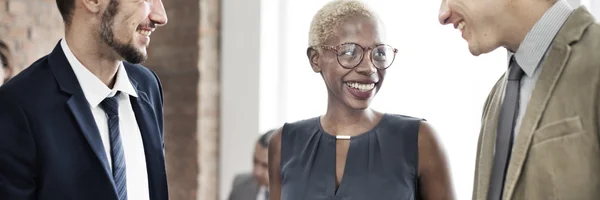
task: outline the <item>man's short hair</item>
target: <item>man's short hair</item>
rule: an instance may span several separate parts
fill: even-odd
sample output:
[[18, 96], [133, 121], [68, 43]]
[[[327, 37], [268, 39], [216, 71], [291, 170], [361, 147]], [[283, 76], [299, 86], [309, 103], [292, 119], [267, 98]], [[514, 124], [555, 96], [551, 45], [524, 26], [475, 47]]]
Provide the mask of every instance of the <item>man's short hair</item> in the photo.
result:
[[261, 147], [266, 148], [268, 148], [269, 143], [271, 136], [276, 130], [277, 129], [272, 129], [261, 135], [258, 141], [258, 143]]
[[60, 13], [66, 26], [70, 25], [75, 6], [75, 0], [56, 0], [56, 3]]

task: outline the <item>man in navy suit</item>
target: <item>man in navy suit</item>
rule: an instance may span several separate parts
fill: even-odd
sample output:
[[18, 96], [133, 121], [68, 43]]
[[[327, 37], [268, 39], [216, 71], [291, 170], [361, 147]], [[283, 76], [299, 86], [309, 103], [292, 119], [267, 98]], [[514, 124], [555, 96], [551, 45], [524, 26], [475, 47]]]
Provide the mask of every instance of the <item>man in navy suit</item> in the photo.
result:
[[155, 73], [140, 65], [147, 57], [146, 49], [149, 43], [151, 33], [158, 27], [167, 23], [167, 17], [161, 0], [55, 0], [65, 23], [65, 36], [50, 54], [40, 59], [0, 88], [0, 199], [13, 200], [37, 199], [42, 200], [168, 200], [163, 137], [163, 101], [161, 84]]

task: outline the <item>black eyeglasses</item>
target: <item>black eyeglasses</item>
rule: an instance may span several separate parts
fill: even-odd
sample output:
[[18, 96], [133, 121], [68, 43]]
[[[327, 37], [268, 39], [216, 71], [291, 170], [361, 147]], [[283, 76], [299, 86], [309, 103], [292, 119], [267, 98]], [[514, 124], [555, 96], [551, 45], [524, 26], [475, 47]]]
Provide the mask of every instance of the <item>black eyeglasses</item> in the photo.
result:
[[370, 59], [374, 66], [379, 69], [385, 69], [389, 68], [392, 64], [398, 51], [397, 49], [385, 44], [380, 44], [373, 47], [365, 48], [358, 44], [354, 43], [345, 43], [337, 46], [323, 45], [311, 48], [321, 48], [336, 51], [337, 55], [337, 60], [340, 65], [344, 68], [348, 69], [352, 69], [357, 66], [361, 63], [364, 57], [365, 52], [370, 52]]

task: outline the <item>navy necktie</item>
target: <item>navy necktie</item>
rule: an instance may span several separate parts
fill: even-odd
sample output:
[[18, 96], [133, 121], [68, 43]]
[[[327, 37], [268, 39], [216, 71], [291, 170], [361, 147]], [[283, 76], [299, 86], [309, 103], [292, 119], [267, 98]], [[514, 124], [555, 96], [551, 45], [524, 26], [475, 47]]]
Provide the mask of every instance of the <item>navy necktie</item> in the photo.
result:
[[524, 73], [522, 69], [518, 64], [513, 56], [511, 60], [506, 89], [499, 116], [498, 125], [496, 135], [495, 151], [492, 172], [488, 194], [488, 200], [500, 200], [502, 196], [506, 172], [508, 167], [508, 162], [510, 158], [514, 134], [515, 119], [517, 118], [519, 104], [520, 80]]
[[113, 97], [109, 97], [102, 101], [100, 105], [107, 115], [108, 121], [108, 126], [110, 141], [110, 147], [112, 166], [113, 180], [114, 180], [116, 192], [117, 192], [118, 200], [127, 200], [126, 173], [126, 166], [122, 142], [120, 134], [119, 126], [118, 105], [118, 97], [120, 93], [119, 92]]

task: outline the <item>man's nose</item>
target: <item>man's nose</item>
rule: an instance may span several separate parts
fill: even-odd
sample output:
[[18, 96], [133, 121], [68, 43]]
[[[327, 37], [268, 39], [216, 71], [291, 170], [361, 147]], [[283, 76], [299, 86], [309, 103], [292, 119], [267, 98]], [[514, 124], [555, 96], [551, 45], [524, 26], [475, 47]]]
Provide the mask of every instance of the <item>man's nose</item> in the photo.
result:
[[451, 15], [451, 13], [448, 6], [447, 0], [442, 0], [440, 6], [438, 18], [440, 24], [444, 25], [448, 24], [449, 19]]
[[162, 1], [163, 0], [153, 0], [152, 3], [153, 1], [151, 8], [151, 12], [149, 17], [152, 22], [159, 26], [166, 25], [168, 21], [167, 15], [163, 4]]

